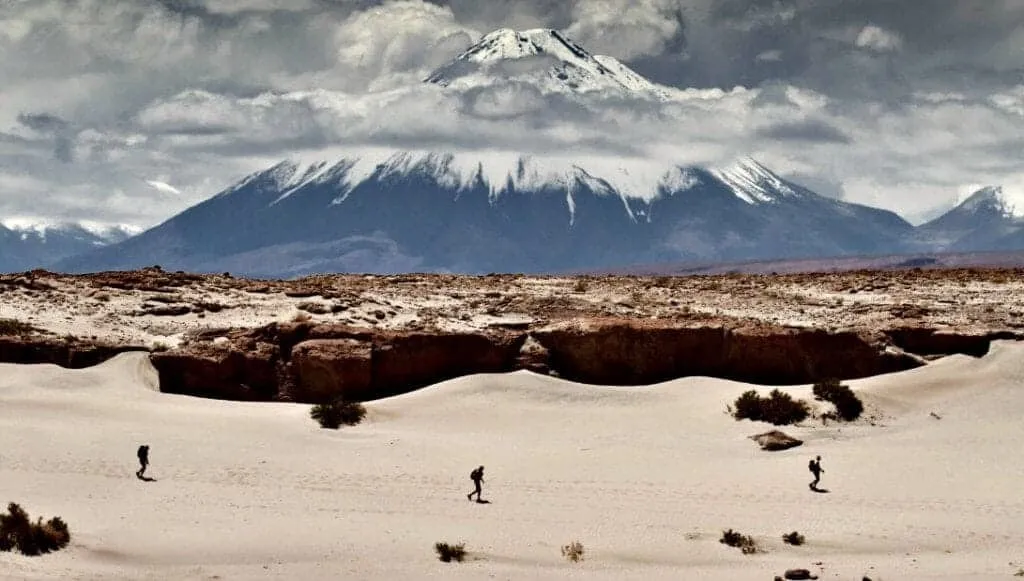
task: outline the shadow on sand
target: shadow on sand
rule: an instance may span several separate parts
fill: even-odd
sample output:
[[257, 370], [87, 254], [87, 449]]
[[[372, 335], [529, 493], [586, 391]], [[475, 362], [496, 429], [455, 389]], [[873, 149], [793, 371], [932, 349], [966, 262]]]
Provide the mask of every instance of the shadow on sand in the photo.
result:
[[153, 478], [146, 476], [141, 476], [137, 475], [137, 478], [142, 481], [147, 482], [155, 482], [158, 481], [154, 478]]
[[826, 494], [830, 492], [828, 489], [819, 488], [815, 487], [810, 487], [810, 489], [814, 492], [822, 494]]
[[476, 502], [476, 503], [481, 504], [491, 504], [491, 501], [489, 500], [482, 500], [478, 499]]

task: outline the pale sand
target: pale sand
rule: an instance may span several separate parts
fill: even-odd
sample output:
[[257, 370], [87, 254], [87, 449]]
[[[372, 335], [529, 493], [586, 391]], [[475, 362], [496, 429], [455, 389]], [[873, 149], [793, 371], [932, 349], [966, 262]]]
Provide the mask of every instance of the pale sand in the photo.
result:
[[[789, 568], [806, 567], [828, 579], [951, 579], [1010, 578], [1024, 560], [1024, 466], [1019, 457], [1024, 428], [1024, 344], [999, 343], [981, 360], [958, 355], [906, 373], [849, 382], [865, 399], [870, 417], [854, 425], [789, 427], [784, 430], [807, 441], [801, 448], [765, 453], [746, 437], [772, 427], [729, 418], [724, 409], [747, 385], [695, 377], [648, 388], [588, 387], [523, 372], [464, 378], [370, 404], [366, 423], [338, 431], [320, 430], [308, 417], [308, 405], [223, 402], [160, 394], [145, 354], [126, 354], [93, 369], [73, 371], [50, 366], [0, 365], [0, 501], [18, 501], [34, 517], [64, 516], [74, 536], [69, 549], [36, 559], [0, 552], [0, 577], [7, 579], [704, 579], [767, 580]], [[717, 542], [726, 527], [753, 535], [767, 551], [750, 557]], [[441, 564], [431, 548], [438, 541], [465, 541], [470, 554], [463, 564]], [[467, 501], [469, 471], [486, 464], [485, 506]], [[826, 495], [809, 492], [807, 460], [822, 454]], [[152, 484], [135, 479], [135, 448], [150, 443]], [[586, 547], [585, 560], [575, 565], [561, 557], [560, 546], [575, 540]], [[803, 547], [785, 546], [779, 535], [796, 529], [807, 536]], [[810, 400], [809, 386], [786, 389]]]

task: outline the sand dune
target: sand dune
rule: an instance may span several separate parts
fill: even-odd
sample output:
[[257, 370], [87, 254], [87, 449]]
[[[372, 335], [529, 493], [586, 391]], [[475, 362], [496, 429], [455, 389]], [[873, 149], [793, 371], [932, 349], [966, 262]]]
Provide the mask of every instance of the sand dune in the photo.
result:
[[[1024, 469], [1017, 450], [1024, 435], [1024, 345], [998, 342], [985, 358], [950, 357], [910, 372], [849, 382], [868, 404], [865, 418], [853, 424], [824, 426], [818, 421], [784, 429], [806, 444], [784, 452], [764, 453], [747, 437], [772, 427], [730, 418], [725, 409], [748, 385], [696, 377], [644, 388], [595, 387], [524, 373], [466, 377], [370, 404], [362, 426], [322, 431], [308, 418], [308, 406], [204, 400], [160, 393], [145, 354], [124, 354], [97, 367], [77, 371], [48, 366], [0, 365], [0, 501], [18, 501], [34, 516], [62, 515], [72, 528], [71, 547], [38, 559], [0, 552], [0, 578], [9, 579], [738, 579], [770, 579], [787, 568], [805, 567], [827, 579], [968, 579], [1013, 576], [1024, 545]], [[766, 552], [748, 557], [717, 542], [726, 527], [754, 535]], [[462, 565], [437, 562], [431, 546], [438, 541], [465, 541], [471, 557]], [[485, 505], [467, 502], [470, 469], [486, 464]], [[135, 447], [142, 442], [152, 446], [149, 484], [135, 479]], [[808, 457], [823, 455], [825, 495], [809, 491]], [[583, 563], [568, 563], [558, 548], [577, 539], [587, 548]], [[807, 536], [806, 546], [787, 547], [779, 536], [795, 529]], [[810, 387], [786, 388], [810, 400]]]

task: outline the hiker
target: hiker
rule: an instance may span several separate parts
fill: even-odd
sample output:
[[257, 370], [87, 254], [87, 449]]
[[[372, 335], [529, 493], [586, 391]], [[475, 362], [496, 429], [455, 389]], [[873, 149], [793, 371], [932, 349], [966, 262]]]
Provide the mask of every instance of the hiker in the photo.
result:
[[820, 480], [821, 475], [824, 471], [821, 467], [820, 463], [821, 459], [820, 455], [813, 459], [809, 463], [809, 469], [814, 476], [814, 480], [809, 485], [812, 490], [817, 490], [817, 486]]
[[475, 490], [467, 495], [468, 500], [472, 500], [473, 495], [476, 494], [478, 503], [481, 502], [481, 485], [484, 480], [483, 478], [484, 466], [480, 466], [473, 470], [470, 475], [475, 487]]
[[148, 454], [149, 452], [149, 445], [142, 445], [138, 448], [137, 455], [141, 468], [136, 472], [136, 476], [141, 479], [144, 479], [144, 474], [149, 462]]

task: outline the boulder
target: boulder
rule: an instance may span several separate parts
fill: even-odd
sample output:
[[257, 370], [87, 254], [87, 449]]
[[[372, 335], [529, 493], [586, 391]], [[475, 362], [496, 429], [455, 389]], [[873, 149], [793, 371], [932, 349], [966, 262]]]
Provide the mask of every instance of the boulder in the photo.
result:
[[762, 450], [771, 451], [779, 451], [788, 449], [802, 445], [803, 441], [792, 437], [778, 430], [775, 430], [749, 437], [759, 444]]

